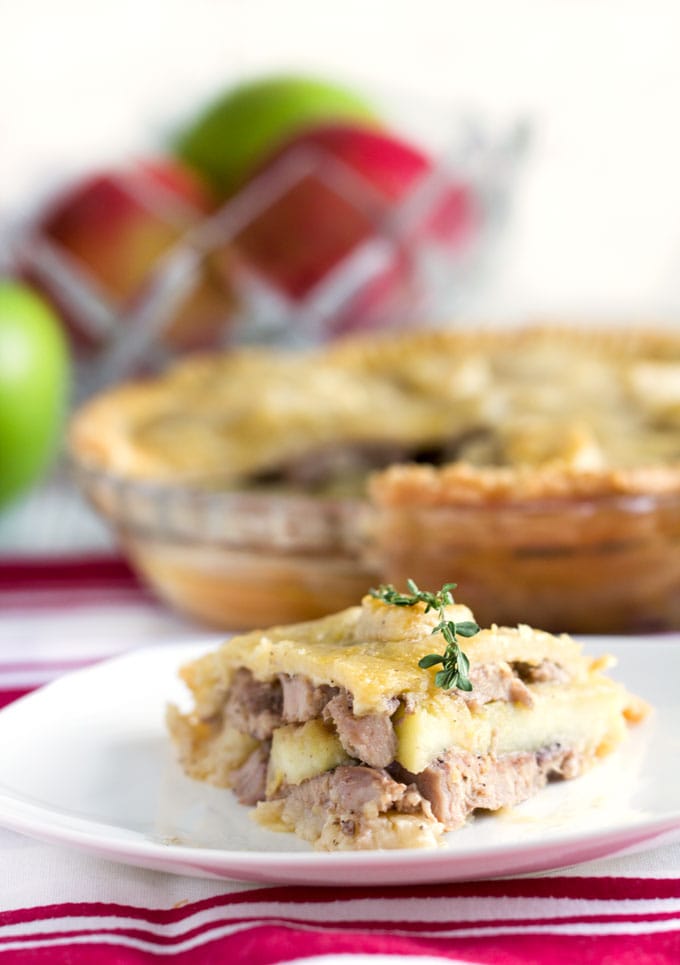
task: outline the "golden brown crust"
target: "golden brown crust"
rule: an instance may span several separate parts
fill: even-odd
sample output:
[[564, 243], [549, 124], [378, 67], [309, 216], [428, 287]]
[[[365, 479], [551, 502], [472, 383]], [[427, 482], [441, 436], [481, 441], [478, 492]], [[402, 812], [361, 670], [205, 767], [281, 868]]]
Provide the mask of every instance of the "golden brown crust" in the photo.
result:
[[160, 378], [117, 387], [91, 402], [75, 416], [70, 433], [71, 448], [80, 463], [128, 478], [173, 481], [196, 480], [205, 484], [248, 485], [249, 479], [325, 446], [393, 443], [424, 449], [440, 446], [446, 466], [435, 471], [414, 466], [389, 470], [370, 487], [376, 500], [395, 506], [408, 498], [429, 505], [549, 497], [680, 491], [680, 338], [664, 331], [559, 329], [546, 326], [504, 331], [415, 331], [347, 340], [303, 354], [250, 349], [185, 359]]
[[569, 465], [560, 465], [476, 468], [464, 463], [455, 463], [439, 468], [423, 465], [398, 465], [374, 475], [370, 481], [369, 491], [375, 505], [388, 508], [432, 508], [510, 502], [518, 503], [542, 499], [584, 498], [648, 494], [660, 495], [677, 492], [680, 487], [680, 467], [652, 466], [622, 470], [610, 469], [584, 471]]

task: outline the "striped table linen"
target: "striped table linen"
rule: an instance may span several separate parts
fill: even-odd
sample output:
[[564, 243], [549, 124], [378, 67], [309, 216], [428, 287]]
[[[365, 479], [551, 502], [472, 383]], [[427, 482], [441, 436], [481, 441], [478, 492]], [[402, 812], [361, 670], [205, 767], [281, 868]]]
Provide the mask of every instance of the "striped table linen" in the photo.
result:
[[[680, 963], [680, 843], [638, 854], [595, 862], [546, 875], [461, 884], [384, 888], [264, 887], [175, 876], [119, 865], [0, 830], [0, 960], [9, 962], [132, 963], [168, 960], [179, 963], [233, 962], [378, 963], [453, 961], [513, 965], [517, 963]], [[141, 644], [213, 637], [166, 610], [141, 587], [123, 561], [108, 557], [0, 561], [0, 706], [65, 673]]]

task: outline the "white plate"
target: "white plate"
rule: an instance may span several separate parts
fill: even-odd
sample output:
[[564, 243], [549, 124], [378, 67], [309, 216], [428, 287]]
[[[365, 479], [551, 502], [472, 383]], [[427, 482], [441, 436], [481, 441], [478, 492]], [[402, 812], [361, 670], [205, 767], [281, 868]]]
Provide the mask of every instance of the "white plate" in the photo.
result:
[[592, 638], [586, 643], [590, 653], [613, 652], [619, 657], [618, 677], [656, 706], [652, 717], [632, 732], [622, 748], [581, 779], [553, 784], [516, 809], [472, 820], [465, 828], [449, 835], [446, 845], [440, 849], [329, 854], [318, 853], [291, 835], [262, 830], [228, 792], [186, 779], [177, 765], [163, 726], [166, 701], [187, 701], [175, 674], [179, 664], [200, 654], [205, 646], [168, 646], [138, 651], [65, 677], [0, 712], [0, 825], [38, 838], [67, 844], [116, 861], [184, 874], [268, 882], [338, 884], [393, 884], [460, 880], [550, 869], [646, 846], [680, 834], [680, 712], [676, 693], [680, 674], [680, 635], [658, 638]]

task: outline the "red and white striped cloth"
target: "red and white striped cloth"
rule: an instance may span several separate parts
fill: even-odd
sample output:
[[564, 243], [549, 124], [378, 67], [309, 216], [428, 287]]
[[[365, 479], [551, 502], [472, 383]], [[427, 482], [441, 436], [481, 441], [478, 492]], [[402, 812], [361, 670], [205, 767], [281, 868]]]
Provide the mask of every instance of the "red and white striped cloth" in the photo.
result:
[[[173, 876], [115, 864], [0, 830], [0, 961], [131, 964], [171, 959], [179, 965], [225, 960], [261, 963], [426, 963], [444, 960], [509, 965], [517, 963], [611, 963], [615, 965], [663, 965], [680, 962], [680, 844], [541, 876], [461, 884], [390, 888], [261, 887]], [[121, 561], [105, 558], [0, 562], [0, 706], [63, 673], [148, 641], [165, 642], [203, 633], [155, 603]]]

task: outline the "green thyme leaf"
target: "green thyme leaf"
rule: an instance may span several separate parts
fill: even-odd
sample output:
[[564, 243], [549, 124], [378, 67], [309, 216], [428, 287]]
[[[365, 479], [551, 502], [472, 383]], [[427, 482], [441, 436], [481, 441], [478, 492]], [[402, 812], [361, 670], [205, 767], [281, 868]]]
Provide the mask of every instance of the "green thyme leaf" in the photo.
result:
[[419, 659], [418, 666], [422, 669], [427, 669], [442, 663], [442, 669], [435, 674], [435, 686], [445, 689], [457, 688], [468, 692], [473, 689], [469, 677], [469, 660], [458, 644], [458, 636], [469, 638], [479, 632], [479, 626], [473, 621], [461, 621], [460, 623], [447, 619], [446, 607], [455, 603], [452, 592], [458, 585], [454, 583], [445, 583], [437, 593], [420, 590], [414, 580], [407, 579], [408, 594], [401, 593], [390, 583], [369, 591], [370, 595], [390, 605], [401, 606], [413, 606], [422, 602], [425, 606], [425, 614], [432, 610], [437, 610], [440, 618], [439, 623], [432, 629], [431, 634], [440, 633], [446, 643], [444, 654], [429, 654]]
[[468, 637], [476, 635], [480, 629], [476, 622], [468, 621], [464, 621], [456, 624], [456, 632], [459, 636]]
[[422, 669], [427, 669], [438, 664], [443, 663], [443, 656], [436, 654], [430, 654], [425, 656], [419, 660], [418, 665]]

